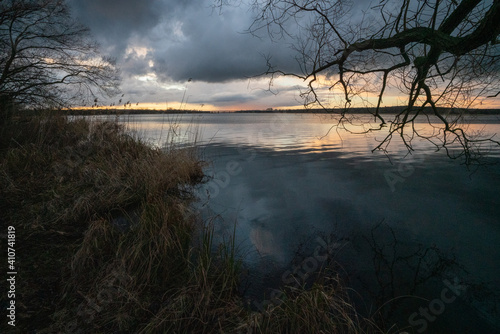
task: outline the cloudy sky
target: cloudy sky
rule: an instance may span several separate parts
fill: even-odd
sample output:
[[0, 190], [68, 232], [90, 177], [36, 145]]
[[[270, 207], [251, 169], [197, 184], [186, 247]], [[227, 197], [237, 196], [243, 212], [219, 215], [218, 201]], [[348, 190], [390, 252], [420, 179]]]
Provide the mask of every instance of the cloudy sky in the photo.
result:
[[299, 85], [303, 82], [289, 78], [282, 78], [273, 83], [272, 92], [269, 91], [269, 78], [255, 78], [266, 70], [266, 57], [271, 56], [273, 63], [279, 63], [282, 68], [293, 70], [297, 67], [295, 59], [287, 41], [272, 41], [266, 36], [260, 38], [246, 32], [251, 24], [254, 13], [246, 6], [228, 6], [221, 9], [212, 7], [216, 1], [210, 0], [71, 0], [74, 15], [91, 28], [92, 34], [101, 44], [103, 53], [115, 57], [121, 70], [122, 80], [123, 101], [129, 101], [135, 106], [163, 108], [180, 108], [192, 108], [204, 110], [223, 109], [227, 110], [275, 108], [301, 105]]
[[[271, 40], [265, 30], [259, 37], [247, 32], [257, 14], [242, 0], [230, 0], [237, 5], [214, 8], [215, 0], [68, 0], [75, 16], [90, 28], [94, 37], [100, 42], [104, 54], [115, 57], [121, 70], [123, 102], [130, 101], [134, 107], [163, 109], [168, 108], [179, 108], [205, 110], [238, 110], [247, 109], [286, 108], [304, 105], [300, 95], [300, 88], [305, 86], [302, 81], [288, 77], [275, 80], [270, 92], [269, 77], [255, 77], [267, 69], [266, 58], [270, 58], [273, 65], [278, 65], [281, 70], [298, 72], [299, 68], [295, 59], [296, 53], [291, 50], [291, 40], [286, 38]], [[369, 8], [372, 0], [355, 1], [351, 13], [362, 13], [364, 9]], [[384, 101], [388, 105], [401, 104], [403, 100], [394, 93], [392, 97], [389, 92]], [[376, 22], [365, 17], [365, 21], [372, 25]], [[117, 103], [118, 98], [103, 103]], [[357, 18], [350, 15], [351, 22]]]

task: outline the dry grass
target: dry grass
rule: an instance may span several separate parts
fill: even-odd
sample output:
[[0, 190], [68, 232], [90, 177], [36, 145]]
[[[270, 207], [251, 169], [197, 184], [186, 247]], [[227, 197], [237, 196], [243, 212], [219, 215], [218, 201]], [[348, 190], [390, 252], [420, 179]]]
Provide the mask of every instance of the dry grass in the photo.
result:
[[262, 313], [252, 312], [243, 305], [243, 298], [238, 292], [241, 264], [235, 254], [234, 234], [224, 245], [214, 245], [214, 226], [203, 226], [191, 210], [192, 186], [203, 180], [202, 165], [193, 150], [171, 147], [166, 151], [151, 147], [127, 134], [115, 123], [90, 122], [81, 119], [70, 122], [61, 117], [46, 119], [36, 118], [18, 123], [4, 131], [0, 157], [0, 207], [6, 218], [3, 224], [16, 226], [18, 242], [19, 287], [18, 328], [21, 332], [58, 333], [359, 333], [377, 332], [363, 319], [358, 318], [344, 287], [335, 275], [325, 276], [310, 289], [285, 289], [280, 305], [271, 305]]
[[255, 325], [258, 333], [368, 333], [383, 332], [377, 330], [375, 325], [358, 315], [350, 300], [346, 287], [337, 274], [326, 271], [322, 273], [310, 289], [291, 287], [283, 288], [279, 303], [270, 304], [264, 314]]
[[[167, 284], [165, 278], [178, 275], [178, 256], [187, 254], [194, 225], [189, 217], [190, 186], [200, 182], [203, 176], [201, 164], [192, 150], [171, 147], [167, 152], [153, 148], [128, 135], [117, 124], [108, 122], [91, 122], [81, 119], [70, 122], [61, 117], [35, 118], [20, 122], [3, 131], [0, 171], [0, 207], [6, 218], [3, 223], [17, 227], [20, 244], [18, 251], [19, 264], [25, 268], [18, 277], [24, 288], [20, 299], [24, 300], [25, 309], [20, 309], [20, 323], [37, 330], [52, 322], [49, 316], [62, 306], [68, 306], [82, 298], [87, 298], [109, 280], [109, 275], [118, 273], [132, 278], [123, 289], [138, 281], [138, 290], [130, 289], [128, 295], [139, 294], [144, 286], [160, 289]], [[64, 299], [58, 292], [58, 288], [62, 283], [66, 286]], [[23, 314], [28, 318], [23, 321]]]

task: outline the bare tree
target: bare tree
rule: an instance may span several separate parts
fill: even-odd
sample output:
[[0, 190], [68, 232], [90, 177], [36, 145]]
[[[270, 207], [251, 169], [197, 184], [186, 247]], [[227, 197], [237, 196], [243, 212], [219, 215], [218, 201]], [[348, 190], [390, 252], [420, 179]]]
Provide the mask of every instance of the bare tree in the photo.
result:
[[[339, 126], [349, 130], [350, 120], [348, 116], [354, 104], [372, 107], [375, 123], [365, 127], [365, 131], [386, 131], [384, 139], [374, 148], [385, 151], [392, 138], [397, 137], [401, 139], [410, 152], [414, 149], [411, 141], [417, 137], [424, 138], [453, 157], [464, 157], [467, 163], [474, 162], [478, 148], [485, 144], [500, 145], [493, 137], [478, 137], [466, 132], [461, 124], [467, 109], [498, 96], [500, 91], [500, 50], [498, 36], [500, 32], [500, 0], [374, 0], [361, 11], [361, 6], [368, 1], [353, 2], [338, 0], [251, 0], [258, 14], [249, 31], [256, 34], [263, 30], [270, 34], [272, 38], [289, 37], [295, 39], [293, 43], [301, 69], [299, 73], [291, 73], [272, 66], [269, 58], [267, 74], [296, 76], [307, 82], [309, 88], [301, 94], [305, 99], [305, 105], [311, 107], [340, 108]], [[405, 97], [404, 104], [391, 115], [383, 113], [384, 99], [388, 100], [392, 90]], [[416, 124], [417, 120], [426, 120], [432, 127], [432, 131], [422, 132]]]
[[116, 92], [119, 78], [113, 60], [100, 56], [97, 44], [92, 40], [88, 29], [75, 21], [70, 14], [67, 4], [62, 0], [2, 0], [0, 4], [0, 106], [2, 119], [6, 118], [9, 105], [15, 104], [34, 107], [65, 107], [88, 100], [94, 100], [98, 94], [112, 94]]

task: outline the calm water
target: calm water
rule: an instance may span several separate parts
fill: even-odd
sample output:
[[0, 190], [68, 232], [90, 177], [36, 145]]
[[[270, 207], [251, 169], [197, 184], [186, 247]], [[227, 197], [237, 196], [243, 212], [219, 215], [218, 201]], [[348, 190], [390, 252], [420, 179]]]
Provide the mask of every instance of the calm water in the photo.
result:
[[[208, 183], [200, 187], [200, 213], [207, 221], [214, 222], [219, 236], [231, 236], [235, 228], [237, 243], [248, 272], [246, 290], [251, 306], [259, 309], [264, 303], [275, 302], [272, 290], [282, 284], [308, 284], [316, 271], [327, 262], [334, 261], [351, 288], [358, 292], [352, 297], [362, 313], [371, 314], [385, 302], [392, 300], [381, 308], [381, 314], [392, 323], [396, 322], [400, 329], [412, 333], [500, 333], [500, 197], [500, 163], [500, 148], [485, 147], [485, 162], [494, 163], [469, 170], [458, 161], [449, 160], [443, 152], [435, 152], [429, 143], [415, 141], [415, 152], [411, 156], [396, 138], [389, 148], [389, 155], [371, 151], [384, 134], [357, 135], [333, 129], [330, 116], [301, 114], [201, 114], [197, 115], [138, 115], [119, 118], [154, 145], [163, 145], [166, 141], [197, 142], [203, 158], [210, 163], [205, 172], [211, 177]], [[472, 118], [468, 131], [486, 134], [500, 133], [500, 119], [497, 115]], [[357, 125], [371, 119], [366, 116], [360, 116]], [[421, 124], [421, 131], [432, 131]]]

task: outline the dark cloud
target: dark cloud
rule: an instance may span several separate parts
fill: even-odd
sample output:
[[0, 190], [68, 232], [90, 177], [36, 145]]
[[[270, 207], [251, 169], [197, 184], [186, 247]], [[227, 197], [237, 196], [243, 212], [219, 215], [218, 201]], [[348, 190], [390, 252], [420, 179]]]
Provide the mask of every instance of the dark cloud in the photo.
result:
[[[103, 45], [103, 52], [117, 59], [123, 77], [122, 90], [127, 93], [130, 100], [142, 102], [153, 101], [159, 102], [180, 101], [184, 95], [185, 86], [189, 78], [207, 85], [190, 87], [186, 96], [191, 102], [210, 103], [223, 106], [240, 103], [245, 103], [261, 99], [270, 104], [272, 94], [263, 90], [240, 93], [247, 88], [242, 80], [264, 73], [267, 68], [267, 60], [270, 59], [272, 65], [284, 71], [299, 73], [300, 69], [295, 59], [296, 54], [290, 47], [293, 41], [287, 38], [271, 40], [264, 29], [260, 38], [246, 32], [251, 25], [256, 14], [241, 2], [240, 6], [226, 6], [220, 11], [213, 8], [214, 0], [68, 0], [76, 17], [90, 27], [95, 37]], [[273, 91], [291, 95], [296, 87], [274, 87]], [[288, 29], [294, 30], [295, 20]], [[289, 103], [296, 104], [296, 100], [291, 98]], [[242, 90], [236, 91], [235, 85]]]
[[164, 54], [157, 52], [155, 56], [158, 63], [166, 65], [166, 74], [177, 80], [181, 80], [186, 77], [195, 77], [206, 82], [220, 82], [253, 76], [263, 73], [266, 69], [266, 57], [271, 55], [274, 61], [279, 62], [282, 67], [290, 67], [295, 65], [295, 61], [290, 55], [290, 50], [284, 45], [272, 42], [268, 39], [260, 39], [246, 32], [252, 21], [251, 15], [243, 8], [237, 7], [226, 10], [222, 15], [213, 14], [209, 16], [203, 10], [196, 14], [197, 19], [183, 22], [182, 27], [186, 40], [181, 44], [166, 50]]
[[295, 60], [286, 52], [282, 52], [279, 46], [261, 42], [248, 35], [234, 35], [221, 33], [221, 39], [193, 39], [181, 46], [164, 51], [155, 52], [155, 69], [162, 78], [171, 78], [175, 80], [184, 80], [191, 77], [208, 82], [222, 82], [250, 77], [262, 74], [267, 70], [266, 57], [272, 55], [273, 62], [280, 63], [281, 67], [298, 71]]
[[[279, 63], [285, 68], [296, 69], [295, 62], [286, 46], [277, 44], [265, 39], [260, 39], [245, 33], [252, 21], [252, 13], [244, 7], [226, 7], [221, 14], [212, 8], [213, 0], [192, 0], [188, 1], [166, 0], [88, 0], [84, 1], [69, 0], [77, 17], [89, 26], [96, 37], [101, 43], [105, 51], [118, 59], [124, 76], [142, 75], [154, 71], [161, 81], [183, 81], [190, 77], [207, 82], [221, 82], [253, 76], [263, 73], [266, 69], [266, 56], [272, 55], [274, 62]], [[145, 48], [149, 50], [147, 55], [139, 54], [130, 50], [135, 47]], [[152, 60], [154, 67], [150, 67]]]
[[163, 8], [163, 4], [161, 0], [143, 0], [139, 1], [131, 0], [87, 0], [83, 1], [79, 0], [68, 0], [76, 17], [80, 19], [83, 23], [90, 27], [95, 38], [99, 40], [106, 51], [111, 53], [118, 58], [123, 55], [128, 45], [130, 37], [134, 34], [147, 34], [147, 32], [158, 24], [162, 17]]
[[130, 53], [126, 54], [121, 62], [120, 67], [123, 74], [128, 77], [133, 76], [144, 75], [151, 71], [152, 57], [151, 54], [148, 53], [145, 55], [138, 54], [136, 51], [131, 51]]

